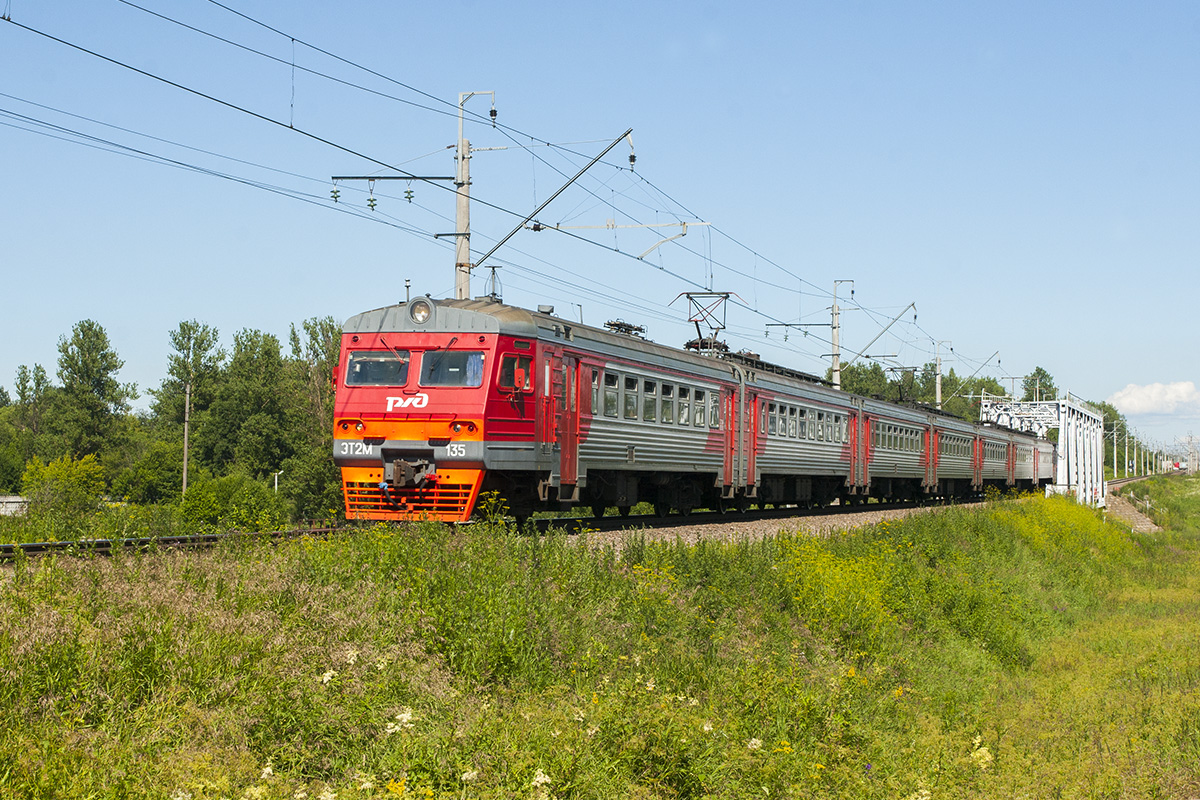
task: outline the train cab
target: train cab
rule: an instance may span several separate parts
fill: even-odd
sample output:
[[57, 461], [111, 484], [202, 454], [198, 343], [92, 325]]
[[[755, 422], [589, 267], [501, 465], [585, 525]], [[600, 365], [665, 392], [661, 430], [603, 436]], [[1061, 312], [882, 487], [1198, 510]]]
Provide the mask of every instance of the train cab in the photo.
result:
[[532, 352], [537, 330], [527, 313], [498, 314], [471, 306], [485, 306], [487, 301], [438, 301], [422, 297], [405, 304], [381, 308], [352, 317], [344, 327], [338, 366], [335, 371], [334, 458], [341, 471], [348, 519], [424, 518], [465, 522], [475, 504], [484, 474], [484, 440], [488, 417], [496, 429], [510, 436], [526, 433], [533, 439]]

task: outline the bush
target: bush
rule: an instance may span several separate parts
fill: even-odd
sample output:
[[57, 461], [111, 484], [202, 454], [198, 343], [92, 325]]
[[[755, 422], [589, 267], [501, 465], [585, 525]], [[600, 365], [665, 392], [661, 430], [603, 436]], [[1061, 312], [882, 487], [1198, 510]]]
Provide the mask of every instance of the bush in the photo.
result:
[[217, 527], [226, 527], [244, 531], [277, 530], [283, 525], [287, 515], [279, 498], [270, 488], [243, 474], [236, 474], [220, 478], [203, 480], [189, 486], [187, 494], [182, 501], [181, 513], [184, 523]]
[[58, 513], [79, 514], [93, 511], [98, 507], [105, 487], [103, 469], [95, 456], [89, 454], [76, 461], [66, 455], [47, 464], [36, 458], [28, 463], [22, 477], [22, 492], [28, 498], [30, 514]]

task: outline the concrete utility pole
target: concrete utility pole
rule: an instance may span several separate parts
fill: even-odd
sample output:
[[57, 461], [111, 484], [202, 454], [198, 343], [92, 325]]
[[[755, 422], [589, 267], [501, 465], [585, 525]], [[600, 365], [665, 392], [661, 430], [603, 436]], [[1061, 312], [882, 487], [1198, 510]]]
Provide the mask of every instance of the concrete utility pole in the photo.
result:
[[[942, 340], [936, 342], [935, 357], [936, 365], [935, 388], [935, 395], [936, 409], [942, 410], [942, 376], [940, 352], [940, 344], [952, 344], [951, 340]], [[950, 350], [954, 351], [951, 345]]]
[[493, 120], [496, 116], [494, 91], [465, 92], [459, 94], [458, 137], [456, 156], [457, 165], [455, 182], [456, 192], [456, 218], [455, 295], [456, 299], [470, 299], [470, 283], [472, 266], [470, 252], [470, 210], [469, 206], [470, 188], [470, 176], [469, 165], [471, 148], [468, 140], [464, 139], [464, 105], [471, 98], [478, 95], [490, 95], [492, 99], [491, 115]]
[[[839, 342], [840, 334], [840, 311], [837, 301], [837, 287], [843, 283], [849, 283], [853, 285], [854, 281], [850, 279], [835, 280], [833, 293], [832, 316], [832, 377], [833, 389], [841, 389], [840, 347]], [[855, 289], [851, 288], [851, 298]]]

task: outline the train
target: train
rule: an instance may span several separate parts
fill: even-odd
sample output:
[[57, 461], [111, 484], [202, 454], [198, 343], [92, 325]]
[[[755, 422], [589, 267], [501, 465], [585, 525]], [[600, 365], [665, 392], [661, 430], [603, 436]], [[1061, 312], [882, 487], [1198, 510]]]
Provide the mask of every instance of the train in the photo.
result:
[[894, 404], [841, 391], [814, 376], [763, 361], [752, 354], [655, 344], [630, 326], [593, 327], [555, 316], [552, 306], [529, 310], [488, 298], [449, 300], [423, 296], [355, 315], [344, 324], [335, 382], [333, 458], [341, 473], [347, 519], [469, 521], [484, 497], [499, 498], [519, 520], [539, 511], [580, 507], [598, 516], [615, 507], [624, 516], [639, 502], [649, 503], [657, 514], [688, 513], [697, 508], [742, 509], [751, 506], [858, 504], [868, 500], [969, 499], [988, 488], [1030, 490], [1054, 479], [1054, 445], [1031, 435], [968, 422], [924, 406]]

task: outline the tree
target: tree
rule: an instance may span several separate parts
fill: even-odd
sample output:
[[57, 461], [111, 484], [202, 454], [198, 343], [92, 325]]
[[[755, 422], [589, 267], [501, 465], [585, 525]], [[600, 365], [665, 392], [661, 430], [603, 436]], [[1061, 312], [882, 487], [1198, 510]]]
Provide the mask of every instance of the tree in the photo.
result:
[[26, 365], [20, 365], [17, 370], [15, 389], [17, 397], [12, 421], [17, 433], [22, 465], [38, 451], [38, 441], [42, 431], [42, 417], [50, 403], [52, 390], [44, 368], [36, 363], [31, 371]]
[[302, 324], [304, 339], [293, 325], [290, 334], [291, 356], [288, 361], [291, 388], [288, 394], [293, 402], [288, 415], [293, 454], [282, 466], [286, 475], [279, 490], [291, 503], [295, 515], [300, 518], [323, 518], [341, 509], [343, 500], [340, 471], [331, 460], [334, 394], [331, 376], [339, 355], [342, 326], [330, 317], [306, 319]]
[[236, 467], [257, 478], [277, 470], [291, 452], [287, 431], [286, 404], [288, 389], [279, 340], [275, 336], [254, 330], [243, 330], [235, 333], [233, 352], [218, 381], [214, 400], [207, 412], [204, 426], [197, 428], [195, 445], [210, 467], [220, 475]]
[[183, 390], [183, 438], [182, 493], [186, 495], [188, 483], [189, 437], [193, 395], [207, 386], [218, 372], [225, 354], [217, 347], [219, 331], [195, 320], [180, 322], [177, 329], [169, 333], [170, 342], [174, 352], [168, 356], [168, 375]]
[[[884, 399], [887, 395], [889, 388], [887, 377], [879, 363], [874, 362], [869, 365], [865, 364], [852, 364], [842, 367], [840, 372], [841, 386], [844, 391], [863, 396]], [[828, 369], [827, 374], [827, 381], [832, 379], [832, 369]]]
[[59, 343], [58, 377], [62, 384], [62, 392], [56, 410], [57, 423], [68, 451], [76, 455], [99, 454], [111, 441], [118, 417], [129, 411], [129, 402], [138, 396], [134, 384], [119, 384], [115, 375], [125, 365], [113, 349], [104, 328], [93, 320], [85, 320], [75, 325], [70, 338], [61, 337]]
[[1050, 374], [1039, 365], [1030, 374], [1026, 376], [1022, 382], [1023, 401], [1052, 400], [1057, 398], [1058, 391]]
[[4, 408], [9, 406], [13, 403], [7, 390], [2, 386], [0, 386], [0, 408]]

